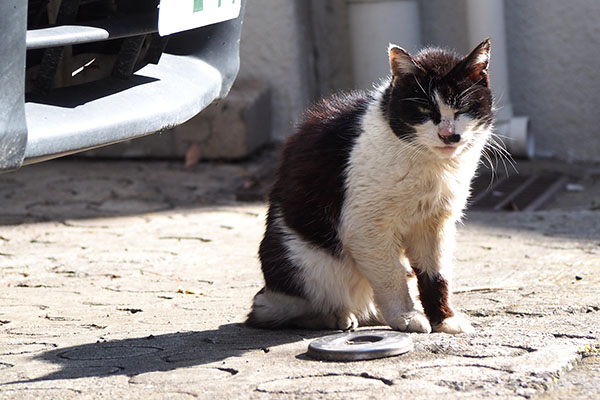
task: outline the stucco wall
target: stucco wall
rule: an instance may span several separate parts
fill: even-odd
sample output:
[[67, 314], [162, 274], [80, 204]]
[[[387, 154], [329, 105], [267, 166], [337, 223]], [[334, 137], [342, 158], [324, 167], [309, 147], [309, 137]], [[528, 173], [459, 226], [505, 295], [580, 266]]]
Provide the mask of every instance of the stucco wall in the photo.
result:
[[466, 9], [466, 2], [463, 0], [426, 0], [420, 2], [422, 41], [424, 45], [436, 45], [451, 49], [463, 54], [467, 52], [469, 43], [468, 40]]
[[272, 139], [283, 140], [292, 133], [294, 124], [308, 105], [317, 98], [337, 90], [351, 87], [351, 73], [347, 27], [346, 0], [249, 0], [247, 4], [241, 44], [241, 59], [240, 78], [248, 77], [261, 80], [269, 84], [272, 90]]
[[263, 0], [250, 0], [247, 4], [241, 42], [241, 55], [240, 78], [253, 78], [261, 80], [269, 84], [272, 90], [272, 139], [283, 139], [292, 132], [293, 124], [306, 106], [312, 96], [309, 49], [307, 42], [309, 38], [302, 20], [303, 13], [299, 11], [297, 1]]
[[531, 128], [536, 138], [537, 154], [573, 161], [582, 160], [600, 161], [600, 128], [598, 121], [600, 106], [600, 79], [598, 73], [600, 66], [600, 0], [540, 0], [536, 1], [522, 0], [507, 0], [505, 9], [507, 22], [507, 37], [510, 60], [510, 90], [515, 111], [530, 116]]

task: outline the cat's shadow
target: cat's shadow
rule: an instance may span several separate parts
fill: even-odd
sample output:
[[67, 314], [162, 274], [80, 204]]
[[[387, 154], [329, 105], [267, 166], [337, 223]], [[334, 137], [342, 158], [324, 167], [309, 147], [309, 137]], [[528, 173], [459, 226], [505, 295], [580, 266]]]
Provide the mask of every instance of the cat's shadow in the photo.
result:
[[[217, 362], [253, 351], [268, 353], [271, 347], [304, 339], [322, 336], [324, 332], [299, 330], [262, 330], [249, 328], [238, 323], [222, 325], [217, 330], [171, 333], [167, 334], [98, 342], [50, 350], [35, 356], [36, 360], [60, 366], [59, 370], [34, 379], [11, 382], [13, 384], [43, 381], [105, 376], [118, 374], [132, 376], [150, 372], [165, 371]], [[215, 368], [228, 371], [228, 368]]]

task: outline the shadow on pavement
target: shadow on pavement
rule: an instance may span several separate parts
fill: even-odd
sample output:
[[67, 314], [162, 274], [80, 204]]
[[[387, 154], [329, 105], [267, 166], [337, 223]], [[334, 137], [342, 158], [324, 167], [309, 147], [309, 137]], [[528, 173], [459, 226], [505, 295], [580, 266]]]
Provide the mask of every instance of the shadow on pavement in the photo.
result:
[[247, 160], [227, 163], [205, 162], [186, 168], [181, 161], [129, 161], [105, 159], [83, 159], [66, 158], [24, 167], [18, 171], [0, 175], [0, 200], [3, 204], [0, 214], [0, 227], [32, 223], [132, 216], [165, 211], [197, 209], [253, 203], [263, 203], [274, 178], [274, 171], [277, 166], [278, 151], [274, 148], [267, 148]]
[[[243, 161], [223, 163], [217, 162], [205, 162], [186, 168], [179, 161], [125, 161], [121, 160], [68, 158], [25, 167], [18, 171], [0, 175], [0, 200], [3, 204], [0, 214], [0, 226], [9, 226], [50, 221], [64, 222], [75, 220], [133, 216], [164, 211], [186, 211], [252, 203], [265, 204], [267, 193], [274, 179], [279, 157], [279, 148], [269, 147]], [[590, 239], [600, 237], [600, 225], [595, 223], [598, 212], [588, 204], [595, 204], [593, 194], [600, 191], [600, 184], [593, 184], [592, 180], [585, 181], [587, 191], [561, 194], [567, 200], [558, 204], [580, 205], [574, 209], [564, 208], [561, 213], [535, 212], [492, 212], [467, 209], [465, 223], [478, 224], [503, 230], [535, 231], [547, 236]], [[536, 168], [534, 163], [523, 163], [524, 172], [545, 171], [546, 164]], [[554, 166], [557, 171], [565, 173], [565, 167]]]
[[[218, 330], [191, 332], [182, 332], [160, 335], [92, 343], [47, 351], [36, 357], [36, 360], [59, 365], [60, 370], [41, 377], [25, 381], [14, 381], [6, 384], [29, 383], [43, 381], [96, 377], [117, 374], [132, 376], [151, 372], [166, 371], [193, 366], [209, 364], [222, 361], [228, 358], [240, 356], [247, 352], [257, 351], [268, 353], [271, 347], [323, 335], [318, 331], [282, 330], [260, 330], [246, 327], [242, 324], [234, 323], [220, 326]], [[239, 371], [221, 366], [212, 367], [235, 375]]]

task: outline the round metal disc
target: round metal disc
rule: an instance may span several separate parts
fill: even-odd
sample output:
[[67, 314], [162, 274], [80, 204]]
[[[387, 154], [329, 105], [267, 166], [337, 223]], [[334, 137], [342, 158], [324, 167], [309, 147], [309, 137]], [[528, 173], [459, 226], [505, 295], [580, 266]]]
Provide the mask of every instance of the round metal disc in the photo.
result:
[[324, 337], [314, 340], [309, 344], [307, 355], [313, 358], [321, 360], [345, 361], [366, 360], [378, 358], [394, 356], [406, 353], [413, 349], [413, 344], [409, 335], [401, 332], [386, 330], [359, 330], [361, 331], [345, 332]]

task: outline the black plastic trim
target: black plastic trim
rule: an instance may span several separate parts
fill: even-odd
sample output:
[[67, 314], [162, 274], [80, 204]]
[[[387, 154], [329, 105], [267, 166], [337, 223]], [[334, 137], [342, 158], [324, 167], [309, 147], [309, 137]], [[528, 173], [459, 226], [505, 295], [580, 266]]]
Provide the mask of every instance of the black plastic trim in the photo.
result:
[[31, 30], [27, 30], [26, 40], [27, 50], [34, 49], [89, 43], [99, 41], [117, 39], [157, 32], [158, 14], [155, 12], [140, 15], [89, 22], [83, 24], [63, 25]]

